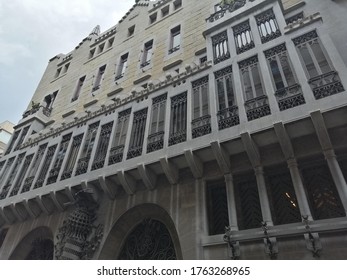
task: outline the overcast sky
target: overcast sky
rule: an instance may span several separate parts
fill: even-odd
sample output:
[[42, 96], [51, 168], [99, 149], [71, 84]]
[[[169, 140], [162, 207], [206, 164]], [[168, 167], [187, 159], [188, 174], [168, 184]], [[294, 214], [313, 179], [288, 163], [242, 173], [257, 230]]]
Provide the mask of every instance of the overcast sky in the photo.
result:
[[135, 0], [9, 0], [0, 0], [0, 123], [7, 120], [16, 124], [21, 119], [47, 65], [49, 59], [60, 53], [67, 53], [73, 50], [91, 31], [96, 25], [100, 25], [102, 32], [117, 24], [127, 11], [135, 4]]

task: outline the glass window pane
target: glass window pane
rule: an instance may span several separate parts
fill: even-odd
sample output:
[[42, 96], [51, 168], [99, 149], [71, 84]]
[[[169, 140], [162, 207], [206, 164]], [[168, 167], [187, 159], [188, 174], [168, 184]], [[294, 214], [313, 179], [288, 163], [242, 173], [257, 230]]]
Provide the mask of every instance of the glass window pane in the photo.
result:
[[253, 95], [251, 82], [250, 78], [249, 73], [248, 71], [245, 71], [242, 73], [244, 88], [246, 101], [247, 100], [253, 99]]
[[283, 82], [282, 79], [281, 74], [279, 69], [278, 64], [276, 60], [272, 60], [271, 62], [270, 60], [270, 65], [273, 78], [275, 85], [277, 90], [283, 89], [285, 87]]
[[256, 64], [255, 67], [254, 65], [252, 69], [253, 83], [254, 81], [255, 94], [258, 98], [258, 96], [262, 96], [264, 95], [262, 87], [262, 85], [259, 73], [258, 67]]
[[322, 50], [320, 44], [319, 46], [318, 40], [311, 45], [311, 47], [313, 52], [321, 70], [322, 74], [329, 72], [332, 70]]
[[281, 56], [280, 57], [280, 61], [283, 72], [288, 86], [291, 86], [295, 84], [296, 83], [295, 78], [292, 71], [289, 60], [287, 56], [288, 55], [283, 55]]
[[225, 100], [224, 86], [224, 85], [222, 77], [221, 79], [217, 80], [217, 90], [218, 98], [219, 110], [226, 108]]
[[304, 45], [299, 48], [302, 58], [304, 62], [310, 78], [318, 76], [318, 73], [308, 49], [307, 50], [307, 45]]

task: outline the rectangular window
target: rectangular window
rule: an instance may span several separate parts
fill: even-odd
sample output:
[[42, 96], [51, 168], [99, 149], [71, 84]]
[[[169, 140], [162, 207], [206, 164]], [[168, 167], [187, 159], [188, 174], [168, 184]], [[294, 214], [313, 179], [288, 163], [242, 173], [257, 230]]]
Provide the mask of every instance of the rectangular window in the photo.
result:
[[64, 65], [63, 72], [62, 73], [64, 74], [68, 71], [70, 64], [71, 63], [68, 63]]
[[78, 81], [73, 97], [71, 100], [71, 102], [75, 101], [79, 98], [81, 90], [85, 81], [86, 77], [87, 76], [82, 76], [84, 77], [81, 77]]
[[177, 144], [186, 141], [187, 118], [187, 93], [185, 92], [171, 98], [171, 112], [170, 127], [169, 146]]
[[62, 70], [62, 67], [61, 67], [57, 69], [55, 76], [55, 78], [58, 78], [59, 77]]
[[104, 49], [105, 45], [105, 43], [101, 44], [98, 46], [98, 54], [102, 53]]
[[150, 130], [150, 134], [148, 137], [147, 153], [149, 153], [163, 148], [164, 138], [164, 131], [165, 117], [166, 105], [167, 95], [166, 93], [154, 98], [153, 99], [152, 104], [151, 125]]
[[28, 126], [23, 129], [19, 139], [17, 142], [15, 149], [14, 149], [15, 151], [19, 149], [20, 145], [24, 142], [24, 140], [28, 133], [30, 126]]
[[56, 152], [57, 145], [52, 145], [54, 146], [49, 147], [47, 152], [46, 157], [43, 163], [41, 170], [37, 179], [34, 186], [34, 189], [42, 187], [45, 181], [46, 176], [48, 172], [49, 168], [54, 156], [55, 150]]
[[37, 174], [40, 164], [44, 155], [45, 151], [47, 147], [47, 143], [42, 145], [39, 148], [35, 158], [26, 178], [21, 192], [22, 193], [29, 191], [31, 187], [36, 174]]
[[220, 62], [230, 58], [230, 54], [228, 46], [228, 38], [227, 31], [224, 31], [212, 37], [212, 43], [214, 59], [214, 64], [216, 64]]
[[229, 66], [214, 73], [215, 77], [216, 88], [217, 98], [217, 106], [218, 113], [217, 111], [218, 125], [220, 130], [237, 125], [240, 123], [239, 117], [238, 110], [235, 99], [233, 85], [232, 68], [233, 67]]
[[305, 102], [301, 89], [301, 88], [297, 83], [290, 62], [285, 44], [282, 44], [264, 52], [267, 59], [269, 68], [270, 68], [272, 79], [276, 89], [275, 95], [276, 97], [281, 111], [287, 109], [306, 103]]
[[170, 45], [169, 54], [171, 54], [179, 50], [180, 49], [181, 39], [181, 28], [182, 27], [178, 26], [172, 29], [171, 28], [170, 35]]
[[146, 125], [147, 115], [147, 108], [141, 110], [134, 113], [134, 117], [133, 122], [131, 135], [128, 153], [127, 154], [127, 159], [130, 159], [141, 155], [142, 154], [144, 137]]
[[91, 170], [95, 170], [104, 167], [105, 160], [108, 149], [109, 144], [113, 126], [113, 120], [112, 122], [102, 125], [100, 135], [96, 152], [93, 162]]
[[134, 35], [135, 29], [135, 25], [134, 25], [128, 28], [128, 37], [130, 37]]
[[59, 149], [59, 150], [52, 168], [49, 173], [49, 176], [47, 180], [47, 185], [50, 184], [55, 183], [57, 180], [63, 161], [65, 157], [66, 152], [68, 148], [72, 134], [70, 132], [70, 134], [63, 136]]
[[69, 153], [67, 162], [66, 162], [65, 166], [64, 171], [61, 176], [61, 180], [64, 180], [71, 177], [75, 164], [77, 160], [78, 153], [83, 139], [83, 134], [78, 135], [73, 138], [72, 146]]
[[127, 67], [128, 61], [128, 57], [129, 53], [125, 53], [127, 54], [122, 55], [120, 59], [120, 61], [118, 66], [117, 77], [116, 75], [115, 80], [117, 80], [123, 77], [125, 73]]
[[319, 39], [316, 31], [315, 30], [294, 39], [292, 39], [301, 57], [301, 59], [306, 69], [307, 74], [309, 79], [309, 83], [316, 99], [320, 99], [340, 92], [344, 91], [344, 88], [342, 84], [338, 74], [333, 68], [326, 55], [322, 45]]
[[193, 108], [192, 133], [192, 137], [195, 138], [211, 133], [211, 117], [209, 114], [209, 105], [208, 107], [209, 102], [208, 98], [209, 94], [209, 90], [208, 75], [196, 81], [192, 82], [192, 95], [193, 99], [192, 100]]
[[264, 94], [262, 82], [258, 65], [258, 59], [256, 55], [252, 57], [247, 59], [239, 62], [239, 66], [242, 79], [244, 96], [246, 101], [245, 104], [246, 109], [247, 117], [249, 121], [271, 114], [270, 108], [268, 102], [267, 96]]
[[89, 126], [87, 133], [86, 138], [83, 145], [82, 152], [78, 161], [76, 170], [75, 175], [75, 176], [86, 173], [88, 169], [89, 163], [94, 145], [99, 125], [99, 121], [90, 125]]
[[169, 5], [161, 9], [162, 17], [164, 17], [168, 15], [169, 13]]
[[145, 43], [143, 52], [142, 59], [141, 67], [144, 67], [150, 64], [151, 62], [153, 51], [153, 40], [149, 41], [150, 42]]
[[274, 12], [271, 8], [263, 13], [255, 17], [256, 19], [257, 24], [258, 28], [261, 38], [262, 43], [265, 43], [270, 41], [282, 35], [281, 34]]
[[95, 47], [94, 49], [90, 50], [89, 55], [89, 59], [93, 58], [95, 53], [95, 49], [96, 51]]
[[235, 41], [236, 49], [237, 54], [239, 54], [247, 51], [255, 47], [251, 30], [249, 23], [249, 21], [246, 21], [234, 27], [233, 28], [234, 37]]
[[173, 2], [174, 8], [174, 10], [176, 10], [180, 8], [181, 6], [182, 8], [182, 0], [177, 0]]
[[115, 37], [114, 39], [114, 37], [108, 40], [108, 44], [107, 48], [111, 48], [113, 45]]
[[207, 212], [209, 232], [209, 235], [225, 234], [225, 227], [229, 226], [228, 202], [227, 200], [226, 185], [224, 180], [218, 180], [220, 181], [207, 182], [206, 194]]
[[7, 161], [7, 162], [4, 169], [0, 175], [0, 182], [2, 182], [4, 178], [5, 180], [7, 175], [7, 174], [9, 171], [15, 159], [15, 157], [11, 158]]
[[156, 22], [157, 20], [157, 12], [155, 12], [155, 13], [149, 16], [149, 20], [150, 24], [152, 24]]
[[112, 147], [110, 151], [109, 161], [109, 165], [114, 164], [118, 162], [121, 162], [123, 158], [124, 148], [129, 124], [129, 120], [131, 112], [131, 108], [123, 111], [118, 114], [118, 119], [116, 127], [115, 135], [113, 140]]
[[96, 79], [94, 83], [93, 91], [95, 91], [99, 89], [105, 73], [106, 65], [103, 65], [103, 66], [99, 68], [98, 73], [96, 77]]
[[11, 140], [8, 146], [7, 147], [5, 154], [5, 155], [9, 154], [12, 150], [13, 147], [16, 142], [16, 141], [18, 138], [21, 131], [20, 130], [18, 131], [19, 130], [15, 131]]
[[32, 161], [34, 156], [34, 154], [32, 154], [26, 157], [22, 168], [19, 174], [17, 181], [15, 185], [12, 189], [10, 195], [11, 196], [17, 195], [24, 180], [26, 173], [27, 172]]
[[44, 102], [43, 114], [49, 117], [53, 108], [54, 100], [55, 102], [58, 92], [58, 91], [53, 92], [53, 93], [46, 96], [45, 95]]

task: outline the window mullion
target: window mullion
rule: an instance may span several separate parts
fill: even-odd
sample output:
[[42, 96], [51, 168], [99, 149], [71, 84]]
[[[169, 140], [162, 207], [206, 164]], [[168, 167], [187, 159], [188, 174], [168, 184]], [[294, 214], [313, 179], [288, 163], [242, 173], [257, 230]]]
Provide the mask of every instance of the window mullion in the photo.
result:
[[311, 57], [315, 67], [319, 75], [322, 75], [322, 72], [318, 63], [311, 47], [313, 46], [308, 42], [308, 43], [306, 43], [308, 51]]

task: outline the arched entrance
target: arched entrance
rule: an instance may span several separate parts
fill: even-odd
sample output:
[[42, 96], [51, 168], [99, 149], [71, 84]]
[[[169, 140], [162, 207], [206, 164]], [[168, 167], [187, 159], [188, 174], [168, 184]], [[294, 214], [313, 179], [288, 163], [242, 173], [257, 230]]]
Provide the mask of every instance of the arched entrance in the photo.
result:
[[54, 250], [53, 235], [50, 229], [46, 227], [39, 227], [26, 235], [20, 242], [15, 249], [11, 255], [9, 259], [18, 260], [52, 260], [54, 255]]
[[153, 204], [142, 204], [131, 209], [121, 216], [113, 226], [106, 239], [98, 259], [118, 259], [151, 260], [182, 259], [182, 255], [179, 240], [175, 226], [169, 214], [164, 209], [157, 205]]

